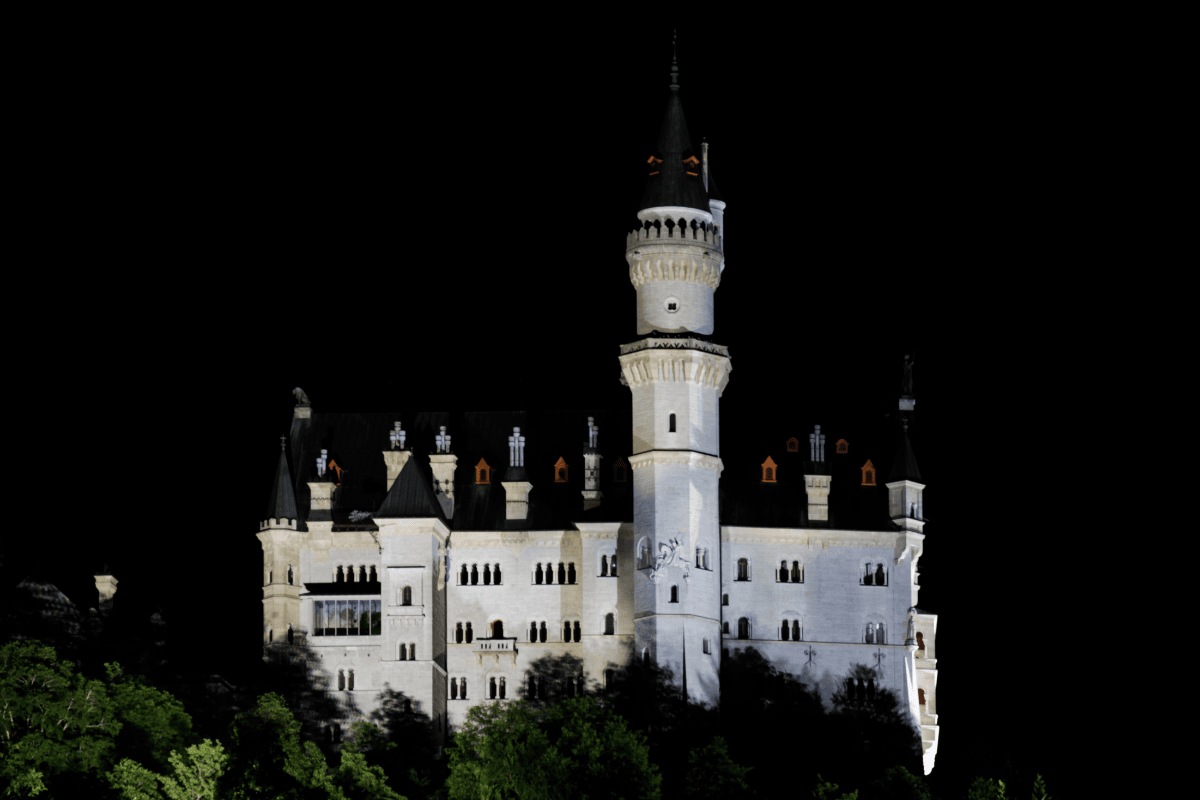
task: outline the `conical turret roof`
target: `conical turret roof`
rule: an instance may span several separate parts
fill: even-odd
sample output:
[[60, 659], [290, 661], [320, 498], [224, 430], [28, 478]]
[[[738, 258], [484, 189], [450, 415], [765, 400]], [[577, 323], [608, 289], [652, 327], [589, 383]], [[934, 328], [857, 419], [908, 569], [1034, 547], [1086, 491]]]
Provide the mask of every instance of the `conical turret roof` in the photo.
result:
[[673, 62], [670, 93], [654, 151], [648, 163], [649, 174], [639, 209], [667, 206], [680, 206], [709, 211], [708, 196], [705, 190], [699, 162], [699, 153], [694, 150], [687, 127], [679, 95], [678, 70]]
[[266, 519], [284, 519], [293, 520], [297, 519], [297, 508], [291, 479], [287, 461], [285, 437], [281, 437], [281, 452], [274, 483], [269, 502]]
[[902, 423], [899, 445], [888, 482], [895, 482], [903, 480], [909, 480], [917, 482], [922, 481], [907, 430], [907, 420]]

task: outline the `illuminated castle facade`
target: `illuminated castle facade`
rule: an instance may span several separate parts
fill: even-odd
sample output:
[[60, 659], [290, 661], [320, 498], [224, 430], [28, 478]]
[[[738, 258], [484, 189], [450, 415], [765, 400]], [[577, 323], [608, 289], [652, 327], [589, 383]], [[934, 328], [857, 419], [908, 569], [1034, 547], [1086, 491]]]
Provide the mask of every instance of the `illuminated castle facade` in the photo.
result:
[[637, 296], [637, 341], [620, 346], [621, 378], [632, 394], [632, 412], [344, 414], [319, 413], [299, 389], [289, 442], [284, 442], [267, 517], [259, 526], [264, 555], [263, 642], [304, 640], [320, 657], [333, 686], [369, 713], [385, 686], [407, 695], [440, 725], [460, 725], [470, 706], [543, 692], [529, 668], [543, 657], [576, 656], [583, 666], [574, 687], [602, 685], [633, 657], [669, 666], [689, 698], [710, 705], [719, 699], [719, 663], [730, 651], [750, 647], [829, 698], [835, 691], [870, 694], [878, 687], [894, 691], [921, 730], [926, 773], [932, 769], [937, 748], [935, 616], [917, 610], [918, 562], [923, 550], [923, 489], [907, 429], [914, 407], [910, 381], [902, 392], [893, 439], [874, 457], [893, 461], [887, 481], [877, 480], [874, 462], [852, 447], [853, 433], [826, 426], [779, 443], [751, 475], [722, 476], [718, 402], [732, 371], [728, 349], [714, 341], [714, 295], [723, 271], [723, 203], [708, 168], [707, 149], [692, 151], [674, 73], [670, 95], [626, 257]]

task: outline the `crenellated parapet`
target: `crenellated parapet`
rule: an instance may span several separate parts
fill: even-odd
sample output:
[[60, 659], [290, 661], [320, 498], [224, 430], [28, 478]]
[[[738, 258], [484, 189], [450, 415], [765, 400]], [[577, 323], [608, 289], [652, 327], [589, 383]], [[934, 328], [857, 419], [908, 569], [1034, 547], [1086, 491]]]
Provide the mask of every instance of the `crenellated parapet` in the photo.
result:
[[295, 531], [297, 526], [297, 520], [293, 519], [281, 519], [271, 518], [260, 522], [260, 531], [271, 529], [276, 529], [281, 528]]

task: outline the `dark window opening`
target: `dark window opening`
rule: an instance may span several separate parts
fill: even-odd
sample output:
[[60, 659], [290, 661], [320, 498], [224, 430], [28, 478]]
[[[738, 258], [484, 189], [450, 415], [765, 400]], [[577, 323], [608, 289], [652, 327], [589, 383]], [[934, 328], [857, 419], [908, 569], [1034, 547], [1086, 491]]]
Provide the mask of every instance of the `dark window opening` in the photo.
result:
[[576, 573], [575, 566], [573, 562], [568, 564], [567, 581], [570, 584], [576, 584]]
[[469, 582], [469, 575], [468, 570], [465, 564], [462, 567], [460, 575], [460, 585], [467, 585]]
[[466, 633], [466, 642], [470, 644], [473, 640], [473, 636], [472, 623], [467, 621], [465, 635]]
[[750, 639], [749, 626], [749, 622], [748, 618], [743, 617], [738, 619], [738, 639]]
[[547, 641], [547, 627], [545, 622], [541, 622], [539, 626], [538, 637], [539, 642], [543, 643]]
[[607, 555], [602, 555], [600, 573], [600, 577], [608, 577], [608, 560]]
[[537, 622], [531, 622], [530, 627], [529, 638], [529, 642], [533, 643], [537, 641]]
[[669, 432], [676, 432], [676, 415], [673, 413], [669, 415]]
[[412, 606], [412, 590], [410, 586], [404, 586], [402, 592], [402, 606]]
[[678, 603], [678, 585], [672, 585], [670, 589], [670, 603]]
[[462, 643], [464, 636], [463, 630], [463, 626], [461, 622], [456, 624], [455, 635], [455, 643]]
[[543, 584], [543, 573], [542, 566], [539, 562], [537, 565], [536, 563], [535, 578], [535, 584]]
[[485, 564], [483, 573], [484, 585], [491, 585], [491, 572], [490, 565]]
[[566, 581], [566, 569], [564, 563], [560, 562], [558, 565], [558, 583], [563, 585]]
[[781, 628], [781, 641], [788, 641], [790, 637], [790, 628], [788, 620], [784, 619]]
[[614, 614], [608, 613], [605, 617], [605, 624], [604, 635], [615, 635], [615, 623]]
[[574, 624], [574, 642], [581, 642], [581, 623], [577, 621]]
[[503, 637], [503, 624], [502, 620], [497, 620], [492, 623], [492, 638], [498, 639]]
[[498, 585], [501, 584], [501, 571], [500, 566], [498, 563], [494, 565], [493, 572], [493, 578], [494, 584]]
[[738, 560], [737, 565], [737, 576], [736, 580], [741, 581], [749, 581], [749, 567], [748, 560], [744, 558]]
[[472, 565], [471, 570], [471, 585], [477, 585], [479, 581], [479, 574], [477, 565]]

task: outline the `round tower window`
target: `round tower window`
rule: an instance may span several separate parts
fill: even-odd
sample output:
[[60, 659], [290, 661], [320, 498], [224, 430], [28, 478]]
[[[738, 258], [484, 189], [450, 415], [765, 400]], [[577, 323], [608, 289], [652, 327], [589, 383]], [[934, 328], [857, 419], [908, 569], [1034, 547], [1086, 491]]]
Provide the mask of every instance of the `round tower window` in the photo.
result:
[[669, 313], [674, 313], [678, 311], [680, 307], [680, 303], [676, 297], [668, 297], [664, 302], [664, 306]]

